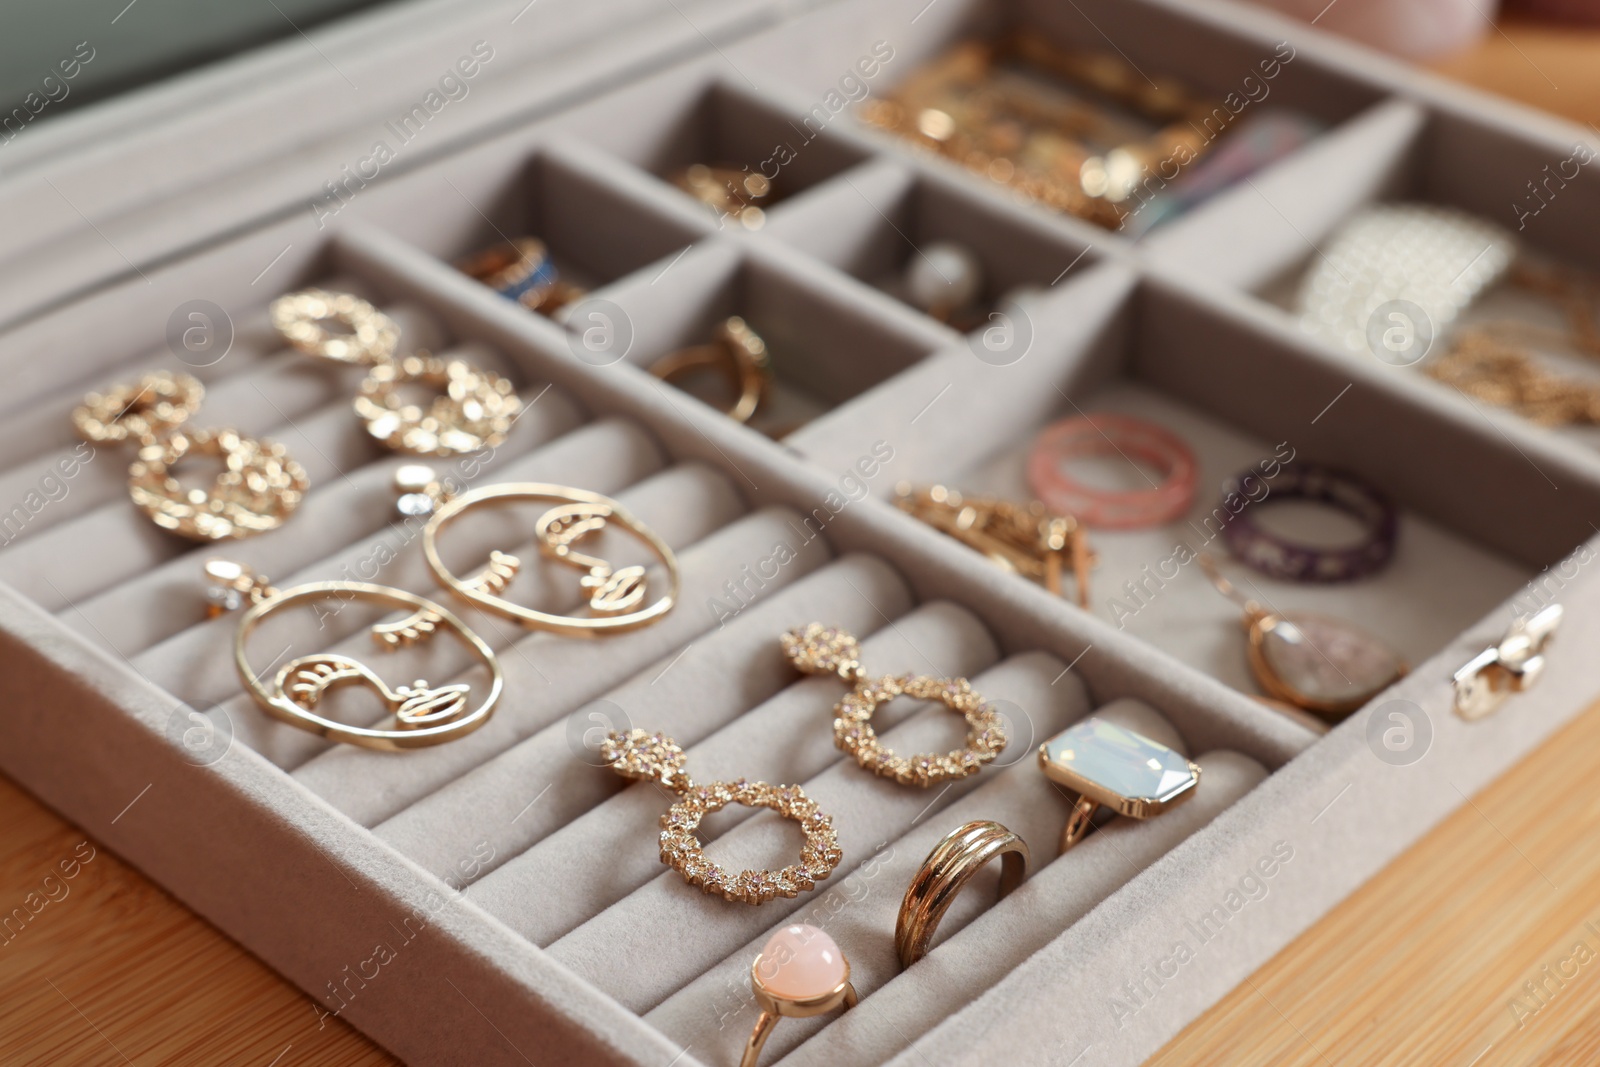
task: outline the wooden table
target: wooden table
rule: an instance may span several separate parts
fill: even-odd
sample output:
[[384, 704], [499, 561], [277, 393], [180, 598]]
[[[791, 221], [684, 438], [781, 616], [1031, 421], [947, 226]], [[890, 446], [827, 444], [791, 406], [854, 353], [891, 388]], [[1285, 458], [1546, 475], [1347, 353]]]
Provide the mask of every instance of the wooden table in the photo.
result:
[[[1600, 1063], [1600, 1029], [1590, 1022], [1600, 1006], [1600, 798], [1592, 791], [1592, 752], [1600, 751], [1600, 712], [1597, 706], [1452, 817], [1175, 1039], [1151, 1064], [1423, 1064]], [[263, 1067], [353, 1067], [397, 1062], [337, 1019], [320, 1019], [310, 1000], [233, 942], [13, 786], [0, 781], [0, 908], [37, 907], [21, 930], [0, 932], [0, 1064], [173, 1065], [257, 1064]], [[1451, 75], [1600, 127], [1600, 33], [1574, 33], [1509, 22], [1480, 46], [1437, 67]], [[1542, 967], [1561, 968], [1581, 940], [1596, 953], [1545, 1005], [1514, 1022], [1511, 1004], [1527, 981], [1543, 980]], [[1559, 798], [1573, 793], [1594, 799], [1559, 819], [1547, 818]]]

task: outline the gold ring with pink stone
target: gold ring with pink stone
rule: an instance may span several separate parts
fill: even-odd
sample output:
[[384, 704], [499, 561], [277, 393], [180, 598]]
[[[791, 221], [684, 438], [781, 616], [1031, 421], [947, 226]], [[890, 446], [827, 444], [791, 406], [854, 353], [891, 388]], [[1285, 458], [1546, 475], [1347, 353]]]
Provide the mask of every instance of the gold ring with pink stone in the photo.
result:
[[741, 1059], [739, 1067], [754, 1067], [772, 1030], [781, 1017], [806, 1018], [857, 1005], [857, 995], [849, 979], [849, 961], [828, 934], [815, 926], [796, 923], [783, 927], [771, 937], [751, 965], [752, 990], [761, 1012]]
[[[660, 861], [679, 872], [688, 883], [730, 901], [758, 905], [780, 896], [792, 898], [829, 876], [843, 857], [831, 821], [798, 785], [778, 785], [742, 779], [698, 785], [686, 774], [684, 750], [667, 735], [634, 729], [625, 733], [612, 731], [600, 747], [601, 756], [622, 778], [656, 781], [680, 797], [660, 820]], [[695, 832], [703, 818], [731, 804], [768, 809], [798, 824], [805, 837], [799, 861], [779, 870], [745, 870], [735, 875], [708, 859]]]
[[[853, 687], [834, 707], [835, 746], [853, 756], [861, 767], [902, 784], [924, 787], [971, 776], [1005, 749], [1008, 738], [1000, 713], [970, 686], [966, 678], [941, 678], [924, 675], [888, 675], [875, 679], [868, 676], [860, 660], [861, 648], [858, 639], [843, 629], [814, 622], [803, 629], [786, 632], [779, 640], [786, 656], [799, 671], [809, 674], [836, 675]], [[878, 706], [900, 696], [937, 701], [964, 717], [969, 727], [965, 747], [950, 752], [899, 756], [881, 743], [870, 721]]]

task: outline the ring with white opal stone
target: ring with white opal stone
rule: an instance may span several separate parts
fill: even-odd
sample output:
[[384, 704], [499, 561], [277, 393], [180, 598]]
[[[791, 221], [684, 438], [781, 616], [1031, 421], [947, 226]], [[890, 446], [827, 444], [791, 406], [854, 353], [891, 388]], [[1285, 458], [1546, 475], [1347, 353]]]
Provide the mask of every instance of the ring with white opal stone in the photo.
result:
[[[835, 674], [853, 687], [835, 706], [834, 730], [836, 747], [852, 755], [861, 767], [902, 784], [923, 787], [971, 776], [1005, 749], [1008, 738], [1000, 713], [973, 689], [966, 678], [947, 679], [923, 675], [889, 675], [870, 679], [861, 663], [859, 639], [841, 629], [813, 622], [803, 629], [786, 632], [779, 640], [786, 656], [797, 669], [806, 674]], [[901, 695], [924, 700], [936, 700], [963, 717], [969, 726], [965, 747], [943, 754], [929, 753], [901, 757], [882, 745], [870, 721], [877, 707]]]
[[795, 923], [784, 927], [771, 937], [751, 965], [752, 990], [761, 1012], [741, 1059], [739, 1067], [755, 1067], [765, 1042], [781, 1017], [805, 1018], [856, 1005], [858, 997], [849, 979], [849, 961], [828, 934], [813, 925]]
[[[792, 898], [828, 877], [843, 857], [831, 821], [798, 785], [780, 785], [744, 780], [695, 784], [686, 773], [684, 751], [670, 736], [634, 729], [625, 733], [612, 731], [601, 744], [600, 755], [617, 774], [629, 780], [653, 780], [679, 797], [660, 821], [659, 845], [661, 862], [679, 872], [689, 884], [729, 901], [760, 905], [779, 896]], [[798, 862], [778, 870], [745, 870], [735, 875], [708, 859], [695, 832], [703, 818], [731, 804], [769, 809], [799, 825], [805, 840]]]
[[916, 872], [907, 889], [898, 914], [895, 935], [897, 953], [903, 968], [909, 967], [928, 952], [940, 921], [964, 886], [993, 859], [1000, 858], [1002, 867], [997, 900], [1005, 897], [1022, 883], [1031, 854], [1022, 838], [999, 823], [976, 819], [957, 828], [940, 840]]
[[1198, 785], [1202, 768], [1180, 753], [1138, 733], [1092, 715], [1044, 742], [1038, 751], [1041, 771], [1052, 781], [1079, 795], [1061, 835], [1060, 851], [1064, 853], [1084, 837], [1099, 806], [1111, 807], [1117, 814], [1139, 819], [1154, 817], [1192, 797]]

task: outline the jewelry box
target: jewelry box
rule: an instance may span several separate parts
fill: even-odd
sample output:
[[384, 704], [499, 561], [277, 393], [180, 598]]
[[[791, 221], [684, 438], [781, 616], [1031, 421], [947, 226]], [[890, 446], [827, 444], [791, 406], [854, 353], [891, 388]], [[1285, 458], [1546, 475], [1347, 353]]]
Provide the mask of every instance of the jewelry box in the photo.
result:
[[[71, 220], [0, 344], [12, 391], [3, 455], [0, 767], [306, 990], [308, 1027], [335, 1012], [408, 1062], [735, 1063], [757, 1011], [748, 986], [750, 960], [786, 917], [894, 946], [880, 907], [941, 833], [970, 818], [1029, 828], [1040, 860], [1071, 806], [1038, 804], [1028, 749], [1092, 711], [1136, 707], [1205, 771], [1193, 800], [1161, 819], [1104, 827], [986, 911], [963, 896], [927, 959], [875, 979], [850, 941], [859, 1004], [838, 1015], [785, 1023], [766, 1049], [772, 1063], [1137, 1063], [1596, 696], [1582, 649], [1600, 633], [1600, 591], [1591, 572], [1600, 462], [1584, 443], [1466, 399], [1414, 372], [1340, 352], [1300, 331], [1282, 295], [1344, 219], [1375, 199], [1435, 200], [1515, 225], [1525, 185], [1589, 134], [1430, 78], [1307, 27], [1227, 2], [869, 2], [744, 10], [702, 37], [699, 8], [640, 23], [674, 30], [586, 83], [502, 116], [372, 182], [330, 218], [312, 213], [314, 153], [254, 178], [212, 174], [165, 201], [122, 205], [107, 234], [135, 236], [130, 273]], [[346, 751], [264, 721], [240, 689], [227, 654], [233, 621], [205, 619], [199, 567], [208, 554], [139, 524], [109, 450], [67, 472], [70, 410], [85, 389], [156, 366], [203, 377], [215, 412], [289, 443], [312, 477], [301, 515], [237, 551], [276, 579], [363, 576], [426, 589], [427, 568], [392, 516], [391, 457], [358, 436], [335, 378], [288, 355], [266, 324], [270, 299], [308, 284], [355, 292], [391, 311], [414, 341], [513, 376], [530, 412], [470, 477], [560, 480], [617, 498], [664, 536], [684, 562], [683, 603], [659, 625], [601, 643], [502, 635], [522, 684], [479, 736], [421, 754]], [[1056, 418], [1105, 410], [1157, 421], [1188, 441], [1199, 465], [1198, 525], [1224, 479], [1282, 451], [1359, 474], [1399, 508], [1399, 549], [1379, 578], [1332, 588], [1271, 586], [1284, 607], [1360, 620], [1411, 661], [1408, 675], [1324, 735], [1256, 701], [1237, 612], [1190, 565], [1170, 568], [1171, 534], [1099, 534], [1090, 612], [998, 567], [893, 506], [899, 481], [1019, 497], [1028, 442]], [[1006, 188], [860, 122], [856, 110], [959, 41], [1021, 26], [1065, 45], [1118, 48], [1128, 63], [1236, 100], [1291, 105], [1323, 125], [1317, 139], [1136, 241], [1023, 201]], [[585, 744], [590, 731], [623, 723], [669, 730], [694, 759], [832, 795], [845, 856], [834, 887], [752, 909], [683, 896], [646, 842], [662, 805], [634, 803]], [[776, 637], [815, 618], [853, 630], [892, 668], [968, 675], [1012, 706], [1017, 750], [948, 795], [891, 794], [827, 747], [832, 690], [787, 670]], [[771, 347], [775, 398], [799, 425], [777, 442], [644, 373], [657, 358], [704, 339], [736, 314]], [[1005, 290], [1028, 285], [998, 345], [924, 315], [879, 285], [920, 243], [960, 239]], [[534, 233], [590, 295], [564, 323], [528, 312], [450, 265], [500, 238]], [[1565, 609], [1541, 679], [1480, 718], [1458, 714], [1455, 673], [1549, 603]], [[758, 231], [726, 226], [663, 178], [713, 156], [775, 158], [787, 189]], [[1600, 189], [1584, 170], [1519, 233], [1540, 251], [1586, 266]], [[172, 310], [199, 300], [224, 312], [230, 342], [213, 362], [167, 340]], [[196, 708], [228, 726], [220, 757], [197, 760], [180, 740]], [[753, 818], [718, 838], [764, 858], [766, 823]]]

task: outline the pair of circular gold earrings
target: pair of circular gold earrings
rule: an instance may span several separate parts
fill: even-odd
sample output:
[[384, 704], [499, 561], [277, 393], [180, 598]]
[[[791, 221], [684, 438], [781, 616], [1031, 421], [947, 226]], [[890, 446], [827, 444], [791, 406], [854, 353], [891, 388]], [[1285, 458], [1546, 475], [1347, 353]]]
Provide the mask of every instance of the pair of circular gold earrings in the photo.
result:
[[[829, 819], [799, 786], [741, 780], [698, 785], [686, 775], [684, 750], [669, 736], [636, 729], [610, 733], [601, 748], [601, 757], [618, 774], [631, 780], [652, 779], [679, 796], [661, 820], [661, 862], [679, 872], [690, 884], [733, 901], [759, 905], [779, 896], [793, 897], [829, 876], [842, 857]], [[918, 675], [869, 677], [862, 665], [859, 640], [842, 629], [817, 623], [783, 634], [779, 641], [788, 659], [805, 674], [836, 674], [853, 686], [835, 708], [836, 746], [852, 754], [861, 766], [901, 784], [924, 787], [969, 776], [994, 759], [1007, 745], [1007, 731], [998, 711], [973, 690], [965, 678], [944, 679]], [[695, 833], [703, 817], [730, 804], [771, 809], [798, 823], [807, 838], [799, 862], [779, 870], [745, 870], [735, 875], [707, 859]], [[964, 717], [969, 727], [966, 746], [946, 754], [897, 755], [881, 744], [869, 721], [878, 706], [901, 695], [940, 702]]]
[[[502, 671], [493, 649], [458, 617], [434, 601], [400, 589], [372, 583], [338, 581], [312, 582], [277, 591], [265, 577], [238, 563], [215, 559], [206, 564], [212, 615], [248, 604], [233, 641], [235, 664], [244, 685], [264, 711], [282, 721], [333, 740], [381, 750], [398, 750], [428, 746], [466, 735], [487, 722], [503, 690]], [[595, 492], [547, 483], [505, 483], [451, 495], [429, 468], [411, 464], [396, 472], [402, 515], [428, 518], [421, 532], [423, 553], [437, 580], [467, 604], [537, 630], [569, 636], [596, 636], [624, 632], [652, 624], [670, 612], [679, 597], [681, 576], [674, 552], [661, 538], [616, 501]], [[367, 627], [380, 650], [391, 651], [430, 639], [443, 628], [463, 642], [491, 673], [488, 692], [472, 707], [470, 684], [432, 686], [424, 679], [392, 689], [358, 659], [334, 653], [317, 653], [291, 660], [266, 681], [251, 667], [246, 650], [251, 634], [275, 611], [325, 600], [364, 600], [404, 613]], [[438, 542], [443, 530], [475, 507], [517, 502], [545, 504], [535, 524], [535, 541], [542, 557], [579, 570], [589, 616], [563, 615], [523, 606], [502, 595], [523, 566], [520, 558], [493, 550], [485, 567], [463, 578], [443, 562]], [[646, 546], [666, 571], [668, 590], [651, 600], [644, 566], [619, 567], [581, 549], [612, 526], [622, 528]], [[349, 685], [364, 685], [376, 694], [388, 714], [377, 726], [360, 728], [321, 713], [318, 706], [328, 690]]]

